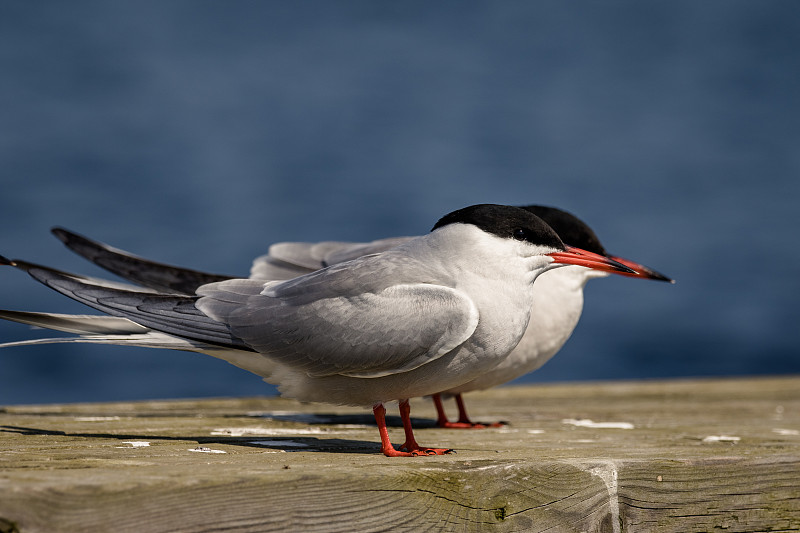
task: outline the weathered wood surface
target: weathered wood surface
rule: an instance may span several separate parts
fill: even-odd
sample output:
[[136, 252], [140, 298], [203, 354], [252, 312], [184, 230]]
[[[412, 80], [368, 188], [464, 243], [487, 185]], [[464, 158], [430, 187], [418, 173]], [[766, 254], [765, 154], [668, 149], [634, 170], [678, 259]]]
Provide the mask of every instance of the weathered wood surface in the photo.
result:
[[[12, 406], [0, 410], [0, 532], [114, 531], [186, 532], [335, 531], [793, 531], [800, 531], [800, 377], [786, 378], [559, 385], [503, 388], [467, 396], [474, 419], [510, 421], [508, 428], [481, 430], [443, 430], [431, 428], [433, 409], [426, 399], [411, 402], [421, 444], [454, 447], [456, 455], [415, 458], [386, 458], [378, 453], [378, 435], [369, 413], [359, 409], [304, 404], [277, 398], [66, 405]], [[394, 429], [392, 438], [402, 442], [402, 430]]]

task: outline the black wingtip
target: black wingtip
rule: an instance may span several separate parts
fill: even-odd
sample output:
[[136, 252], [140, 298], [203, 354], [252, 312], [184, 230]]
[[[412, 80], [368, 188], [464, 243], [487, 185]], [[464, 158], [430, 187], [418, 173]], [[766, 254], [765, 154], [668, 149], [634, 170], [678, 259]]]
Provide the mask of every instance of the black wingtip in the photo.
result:
[[15, 266], [17, 266], [15, 261], [13, 261], [9, 259], [4, 256], [0, 255], [0, 265]]
[[59, 226], [55, 226], [51, 228], [51, 233], [55, 236], [65, 244], [70, 241], [72, 236], [76, 234], [70, 231], [65, 228]]

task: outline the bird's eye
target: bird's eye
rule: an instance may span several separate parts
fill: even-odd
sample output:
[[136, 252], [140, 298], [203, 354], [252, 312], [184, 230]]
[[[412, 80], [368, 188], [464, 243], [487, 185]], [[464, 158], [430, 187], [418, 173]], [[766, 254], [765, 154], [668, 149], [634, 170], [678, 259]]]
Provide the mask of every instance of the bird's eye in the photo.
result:
[[527, 232], [523, 229], [515, 229], [513, 232], [513, 238], [517, 240], [526, 240], [527, 234]]

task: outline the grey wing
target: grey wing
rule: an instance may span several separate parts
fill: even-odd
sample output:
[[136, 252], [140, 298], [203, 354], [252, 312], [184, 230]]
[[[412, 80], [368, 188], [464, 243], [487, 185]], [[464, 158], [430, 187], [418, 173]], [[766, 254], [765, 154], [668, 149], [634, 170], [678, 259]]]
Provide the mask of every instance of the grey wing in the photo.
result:
[[309, 269], [314, 270], [328, 266], [325, 262], [326, 256], [332, 251], [353, 245], [358, 243], [343, 242], [337, 241], [324, 241], [316, 243], [298, 242], [286, 242], [276, 243], [270, 246], [268, 252], [269, 256], [295, 265]]
[[203, 312], [230, 327], [231, 333], [258, 351], [283, 364], [314, 376], [322, 376], [338, 374], [357, 377], [378, 377], [411, 370], [438, 358], [459, 346], [471, 336], [478, 324], [478, 310], [467, 296], [452, 288], [419, 282], [387, 284], [374, 283], [381, 275], [368, 268], [359, 269], [349, 262], [346, 269], [329, 268], [286, 282], [260, 282], [256, 280], [231, 280], [201, 287], [197, 293], [202, 296], [196, 305]]
[[366, 255], [383, 252], [407, 241], [412, 237], [397, 237], [364, 243], [332, 241], [325, 241], [317, 243], [295, 242], [286, 242], [273, 244], [269, 249], [269, 253], [254, 259], [250, 274], [251, 279], [274, 280], [284, 280], [303, 275], [328, 266], [357, 258]]
[[249, 278], [264, 280], [287, 280], [313, 272], [326, 266], [324, 257], [329, 249], [335, 249], [352, 243], [332, 241], [327, 241], [319, 243], [297, 242], [289, 242], [277, 243], [270, 246], [267, 254], [257, 257], [252, 264]]
[[359, 257], [376, 253], [381, 253], [393, 248], [414, 238], [415, 237], [395, 237], [385, 239], [377, 240], [367, 243], [351, 243], [346, 246], [341, 246], [329, 249], [326, 253], [324, 259], [326, 266], [351, 260]]
[[275, 258], [268, 254], [256, 258], [253, 262], [250, 271], [250, 278], [260, 280], [287, 280], [313, 272], [316, 268], [308, 268]]

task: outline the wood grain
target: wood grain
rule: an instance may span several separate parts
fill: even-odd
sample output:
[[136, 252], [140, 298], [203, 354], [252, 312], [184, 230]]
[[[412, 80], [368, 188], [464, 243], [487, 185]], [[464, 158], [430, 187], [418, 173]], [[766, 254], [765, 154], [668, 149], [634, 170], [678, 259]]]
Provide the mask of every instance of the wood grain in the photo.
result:
[[[800, 531], [800, 377], [755, 379], [558, 385], [502, 388], [466, 397], [475, 419], [511, 421], [509, 428], [482, 430], [443, 430], [430, 428], [434, 412], [425, 399], [411, 402], [421, 444], [454, 447], [456, 455], [416, 458], [386, 458], [379, 454], [377, 430], [364, 410], [298, 403], [278, 398], [259, 398], [103, 404], [10, 406], [0, 410], [0, 532], [125, 531], [213, 532], [314, 531]], [[401, 429], [392, 429], [393, 437], [401, 441]]]

